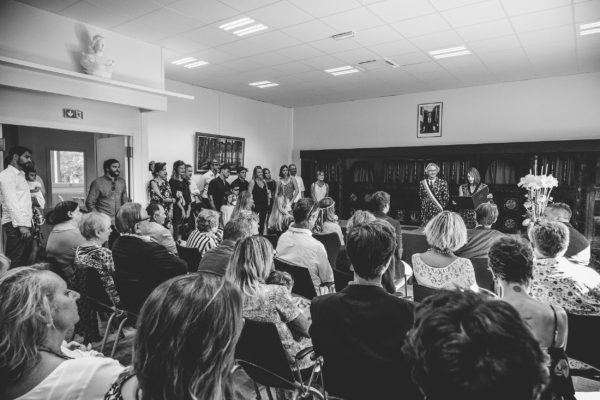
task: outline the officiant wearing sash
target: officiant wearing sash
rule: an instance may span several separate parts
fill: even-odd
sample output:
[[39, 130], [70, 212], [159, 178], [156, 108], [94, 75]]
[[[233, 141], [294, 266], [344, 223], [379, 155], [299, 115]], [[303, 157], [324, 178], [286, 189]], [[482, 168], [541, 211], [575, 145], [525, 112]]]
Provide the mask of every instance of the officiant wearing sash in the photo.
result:
[[440, 170], [439, 166], [434, 163], [429, 163], [425, 169], [426, 178], [420, 182], [418, 192], [421, 205], [421, 225], [425, 226], [430, 219], [446, 208], [450, 198], [447, 181], [437, 177]]
[[475, 207], [469, 209], [459, 208], [458, 211], [462, 217], [468, 229], [474, 229], [477, 223], [475, 210], [476, 206], [494, 197], [489, 193], [489, 189], [487, 185], [481, 182], [480, 174], [476, 168], [471, 168], [468, 172], [466, 178], [467, 182], [459, 187], [459, 196], [476, 198], [478, 201], [474, 201]]

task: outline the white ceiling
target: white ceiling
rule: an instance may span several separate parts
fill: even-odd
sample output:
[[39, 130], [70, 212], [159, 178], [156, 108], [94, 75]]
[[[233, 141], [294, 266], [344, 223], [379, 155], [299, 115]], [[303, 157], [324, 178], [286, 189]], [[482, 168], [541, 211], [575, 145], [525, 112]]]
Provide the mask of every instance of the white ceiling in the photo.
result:
[[[596, 71], [600, 71], [600, 35], [578, 36], [578, 24], [600, 21], [600, 0], [152, 0], [19, 0], [24, 3], [164, 47], [167, 78], [288, 107], [296, 107], [391, 95]], [[399, 64], [399, 68], [384, 68], [353, 74], [333, 76], [322, 70], [385, 57]], [[217, 28], [223, 24], [246, 16], [266, 25], [270, 28], [241, 38]], [[471, 55], [434, 61], [427, 51], [462, 45], [471, 50]], [[190, 70], [169, 63], [187, 55], [210, 63], [205, 66]], [[264, 89], [248, 86], [252, 81], [275, 81], [279, 86]], [[355, 32], [354, 38], [336, 41], [330, 35], [350, 30]]]

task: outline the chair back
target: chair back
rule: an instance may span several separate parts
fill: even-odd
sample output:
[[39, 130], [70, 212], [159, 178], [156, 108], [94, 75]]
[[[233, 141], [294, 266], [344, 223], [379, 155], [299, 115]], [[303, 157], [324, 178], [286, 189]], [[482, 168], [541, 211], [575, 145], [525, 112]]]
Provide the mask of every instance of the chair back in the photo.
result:
[[273, 323], [257, 322], [245, 319], [245, 323], [236, 347], [235, 357], [237, 362], [255, 382], [270, 387], [289, 389], [294, 389], [293, 383], [295, 379], [288, 361], [276, 327]]
[[600, 370], [600, 347], [598, 344], [598, 339], [600, 336], [600, 316], [594, 315], [580, 315], [568, 314], [568, 327], [567, 352], [568, 356], [588, 364]]
[[189, 248], [181, 246], [178, 243], [176, 246], [178, 254], [180, 258], [186, 261], [188, 269], [188, 272], [197, 272], [198, 270], [199, 264], [201, 260], [201, 255], [197, 248]]
[[411, 265], [412, 265], [412, 258], [413, 254], [418, 253], [422, 253], [426, 251], [429, 247], [426, 238], [424, 234], [415, 234], [411, 233], [403, 232], [402, 237], [403, 250], [402, 259], [404, 261]]
[[335, 270], [338, 255], [340, 251], [341, 246], [341, 242], [337, 232], [333, 232], [328, 234], [313, 234], [313, 237], [324, 245], [328, 258], [330, 265]]
[[479, 287], [484, 288], [492, 292], [495, 290], [495, 285], [493, 275], [491, 270], [488, 264], [488, 258], [474, 258], [470, 260], [473, 266], [477, 283]]
[[272, 245], [274, 249], [276, 249], [279, 237], [278, 235], [273, 234], [269, 234], [267, 235], [263, 235]]
[[420, 302], [426, 298], [430, 296], [434, 295], [440, 292], [442, 290], [438, 289], [435, 289], [420, 285], [416, 280], [417, 279], [413, 279], [412, 283], [413, 285], [413, 297], [415, 302]]
[[290, 273], [294, 280], [294, 286], [291, 292], [311, 300], [317, 295], [309, 270], [305, 267], [295, 265], [279, 258], [274, 258], [275, 269]]
[[353, 280], [354, 278], [353, 274], [337, 270], [338, 269], [333, 269], [333, 270], [335, 285], [336, 292], [340, 292], [342, 290], [347, 286], [349, 282]]

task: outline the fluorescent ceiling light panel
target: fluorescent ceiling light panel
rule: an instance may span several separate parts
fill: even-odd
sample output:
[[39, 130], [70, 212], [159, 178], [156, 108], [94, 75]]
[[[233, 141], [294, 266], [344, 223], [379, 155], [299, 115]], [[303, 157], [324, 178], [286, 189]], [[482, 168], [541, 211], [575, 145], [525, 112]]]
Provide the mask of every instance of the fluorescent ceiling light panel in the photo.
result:
[[280, 85], [276, 83], [270, 83], [268, 84], [257, 86], [260, 88], [266, 88]]
[[436, 59], [441, 59], [453, 57], [458, 56], [471, 54], [472, 53], [468, 50], [463, 50], [465, 51], [461, 51], [450, 53], [441, 54], [433, 56]]
[[188, 57], [184, 58], [172, 61], [171, 63], [175, 65], [180, 65], [195, 61], [196, 61], [196, 58], [192, 57]]
[[600, 21], [596, 22], [595, 22], [583, 24], [580, 25], [580, 29], [581, 31], [593, 28], [600, 28]]
[[252, 86], [260, 88], [266, 88], [276, 86], [280, 85], [279, 84], [268, 81], [261, 81], [257, 82], [249, 83], [250, 86]]
[[260, 31], [267, 29], [269, 27], [263, 24], [258, 24], [239, 30], [235, 31], [232, 33], [238, 36], [242, 36]]
[[437, 50], [433, 51], [429, 51], [429, 53], [432, 57], [433, 56], [446, 53], [450, 53], [455, 52], [467, 50], [465, 46], [457, 46], [459, 47], [455, 47]]
[[354, 68], [352, 68], [352, 69], [340, 71], [332, 73], [330, 74], [334, 76], [335, 76], [348, 74], [360, 72], [358, 69]]
[[250, 24], [256, 21], [248, 17], [245, 17], [219, 26], [219, 28], [224, 30], [227, 31], [246, 25]]
[[333, 68], [325, 70], [324, 71], [328, 73], [332, 73], [346, 70], [353, 69], [355, 68], [352, 66], [345, 66], [341, 67]]
[[580, 36], [590, 35], [591, 34], [600, 33], [600, 28], [594, 28], [596, 29], [592, 29], [584, 30], [580, 32]]
[[197, 61], [192, 63], [184, 65], [185, 68], [190, 68], [188, 69], [199, 67], [208, 64], [208, 62], [204, 61]]
[[468, 50], [464, 45], [455, 47], [443, 49], [431, 51], [427, 52], [435, 59], [440, 59], [458, 56], [464, 55], [471, 54], [470, 50]]
[[257, 82], [249, 83], [250, 86], [257, 86], [267, 84], [272, 82], [269, 81], [261, 81]]

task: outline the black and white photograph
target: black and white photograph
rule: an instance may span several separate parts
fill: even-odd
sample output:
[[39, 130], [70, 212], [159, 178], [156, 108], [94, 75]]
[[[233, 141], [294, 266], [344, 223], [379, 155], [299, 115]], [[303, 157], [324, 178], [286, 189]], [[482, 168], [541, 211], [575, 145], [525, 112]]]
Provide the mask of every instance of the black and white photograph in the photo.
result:
[[437, 103], [418, 104], [418, 127], [417, 138], [442, 137], [442, 112], [443, 102], [435, 102]]

